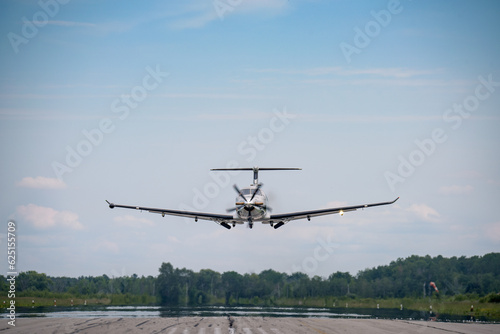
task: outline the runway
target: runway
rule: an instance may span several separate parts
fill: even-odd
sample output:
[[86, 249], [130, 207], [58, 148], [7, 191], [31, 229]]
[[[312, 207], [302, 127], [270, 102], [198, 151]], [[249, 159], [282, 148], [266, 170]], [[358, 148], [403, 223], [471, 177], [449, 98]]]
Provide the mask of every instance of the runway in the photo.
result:
[[252, 317], [183, 317], [181, 318], [23, 318], [16, 319], [16, 326], [12, 327], [7, 323], [8, 319], [3, 319], [0, 328], [0, 333], [7, 329], [6, 333], [36, 333], [40, 334], [59, 333], [79, 333], [83, 334], [98, 333], [155, 333], [178, 334], [301, 334], [369, 333], [374, 334], [390, 333], [421, 334], [442, 334], [446, 333], [473, 334], [496, 334], [500, 332], [500, 324], [462, 323], [371, 319], [290, 318]]

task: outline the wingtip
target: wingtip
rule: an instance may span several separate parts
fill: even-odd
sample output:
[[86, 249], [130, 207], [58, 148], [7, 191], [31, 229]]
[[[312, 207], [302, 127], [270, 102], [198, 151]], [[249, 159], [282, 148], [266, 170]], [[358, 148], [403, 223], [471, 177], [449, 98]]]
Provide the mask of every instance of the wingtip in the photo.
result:
[[113, 209], [115, 206], [112, 202], [111, 204], [108, 200], [104, 200], [108, 203], [109, 207], [109, 208]]

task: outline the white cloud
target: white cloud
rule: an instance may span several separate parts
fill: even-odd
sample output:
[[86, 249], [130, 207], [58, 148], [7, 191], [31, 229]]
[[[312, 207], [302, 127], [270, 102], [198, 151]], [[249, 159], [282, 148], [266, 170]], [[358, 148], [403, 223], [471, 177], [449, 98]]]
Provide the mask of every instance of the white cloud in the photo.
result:
[[471, 193], [474, 189], [472, 186], [468, 185], [464, 186], [457, 185], [453, 185], [451, 186], [443, 186], [438, 189], [439, 193], [446, 195], [458, 195], [467, 194]]
[[69, 21], [51, 20], [52, 21], [48, 21], [47, 24], [59, 26], [70, 27], [94, 27], [97, 25], [96, 24], [84, 22]]
[[215, 12], [211, 12], [199, 12], [195, 14], [191, 17], [177, 20], [172, 23], [170, 27], [177, 29], [192, 29], [199, 28], [204, 26], [210, 22], [216, 20], [217, 16]]
[[267, 113], [256, 111], [250, 112], [234, 113], [226, 113], [200, 114], [190, 118], [194, 120], [200, 120], [204, 121], [207, 120], [211, 121], [240, 120], [266, 120], [270, 119], [275, 115]]
[[306, 114], [298, 114], [299, 119], [306, 121], [313, 122], [332, 122], [336, 123], [340, 122], [357, 123], [366, 123], [381, 122], [385, 123], [392, 122], [396, 122], [400, 123], [405, 122], [423, 122], [441, 120], [442, 118], [441, 116], [431, 115], [396, 115], [392, 116], [378, 115], [339, 115], [317, 114], [310, 113]]
[[249, 69], [246, 71], [257, 73], [271, 73], [275, 74], [296, 75], [319, 76], [323, 75], [336, 74], [342, 74], [343, 72], [342, 67], [314, 67], [316, 68], [298, 69], [282, 69], [278, 68], [256, 69]]
[[247, 94], [241, 94], [219, 93], [178, 93], [172, 94], [162, 94], [154, 95], [161, 97], [170, 99], [174, 98], [185, 99], [219, 99], [217, 100], [224, 99], [263, 99], [267, 97], [265, 95]]
[[66, 188], [66, 184], [63, 181], [56, 178], [51, 178], [39, 176], [34, 178], [32, 177], [24, 177], [17, 185], [21, 187], [31, 188], [38, 189], [61, 189]]
[[381, 86], [394, 86], [401, 87], [405, 86], [412, 87], [430, 87], [428, 86], [437, 87], [464, 87], [467, 83], [463, 81], [457, 80], [428, 79], [408, 78], [386, 77], [382, 78], [374, 77], [367, 77], [356, 79], [347, 76], [348, 79], [344, 80], [340, 80], [337, 78], [330, 79], [330, 78], [310, 80], [303, 80], [303, 84], [312, 84], [332, 86], [344, 86], [347, 84], [354, 86], [376, 85]]
[[264, 11], [281, 10], [287, 7], [288, 3], [288, 0], [253, 0], [249, 1], [241, 1], [241, 3], [237, 8], [244, 12]]
[[432, 222], [439, 222], [440, 220], [440, 214], [434, 209], [430, 207], [425, 204], [413, 204], [406, 210], [414, 214], [419, 218], [425, 220], [423, 221]]
[[499, 186], [500, 184], [500, 180], [490, 179], [489, 180], [488, 178], [487, 183], [494, 186]]
[[259, 73], [295, 74], [301, 75], [314, 76], [332, 75], [347, 76], [374, 76], [396, 78], [408, 78], [417, 76], [430, 75], [435, 74], [443, 70], [420, 70], [404, 68], [371, 68], [355, 70], [350, 69], [346, 69], [337, 65], [336, 67], [320, 67], [301, 69], [249, 69], [249, 71]]
[[347, 75], [373, 75], [387, 77], [403, 78], [407, 78], [417, 76], [436, 74], [436, 72], [441, 72], [441, 70], [418, 70], [403, 68], [370, 68], [372, 69], [357, 70], [343, 71]]
[[82, 229], [83, 225], [78, 220], [78, 215], [69, 211], [58, 211], [52, 208], [39, 206], [33, 204], [30, 204], [17, 207], [17, 213], [20, 217], [22, 219], [27, 221], [37, 228], [44, 229], [56, 227], [65, 227], [78, 230]]
[[273, 14], [281, 13], [288, 5], [288, 0], [253, 0], [229, 1], [223, 0], [209, 1], [193, 0], [183, 2], [184, 8], [177, 8], [177, 18], [171, 22], [170, 27], [176, 29], [193, 29], [200, 28], [215, 20], [223, 21], [227, 16], [238, 14], [244, 15], [262, 13]]

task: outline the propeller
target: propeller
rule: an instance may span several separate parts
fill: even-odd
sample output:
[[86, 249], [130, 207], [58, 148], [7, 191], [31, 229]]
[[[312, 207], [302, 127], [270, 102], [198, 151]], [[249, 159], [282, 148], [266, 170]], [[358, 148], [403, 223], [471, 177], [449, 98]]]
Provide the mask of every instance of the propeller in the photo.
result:
[[248, 212], [249, 214], [249, 218], [251, 218], [251, 214], [252, 210], [256, 207], [263, 208], [263, 209], [271, 211], [271, 208], [267, 206], [262, 203], [250, 203], [255, 197], [263, 185], [262, 183], [259, 183], [255, 189], [254, 190], [249, 200], [246, 198], [236, 184], [233, 185], [233, 189], [236, 191], [239, 196], [243, 201], [242, 202], [238, 202], [236, 203], [236, 207], [230, 208], [225, 211], [229, 212], [233, 212], [237, 210], [239, 210], [244, 207]]

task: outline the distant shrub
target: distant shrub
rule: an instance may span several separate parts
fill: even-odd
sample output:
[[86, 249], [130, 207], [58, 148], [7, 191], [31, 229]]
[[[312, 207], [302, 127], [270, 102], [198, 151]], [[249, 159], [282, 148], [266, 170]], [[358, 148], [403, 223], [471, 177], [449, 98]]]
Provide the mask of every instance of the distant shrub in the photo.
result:
[[463, 301], [468, 300], [468, 297], [467, 296], [462, 294], [457, 294], [459, 295], [456, 295], [453, 297], [454, 301]]
[[493, 303], [500, 303], [500, 294], [496, 294], [492, 293], [488, 295], [488, 302]]

